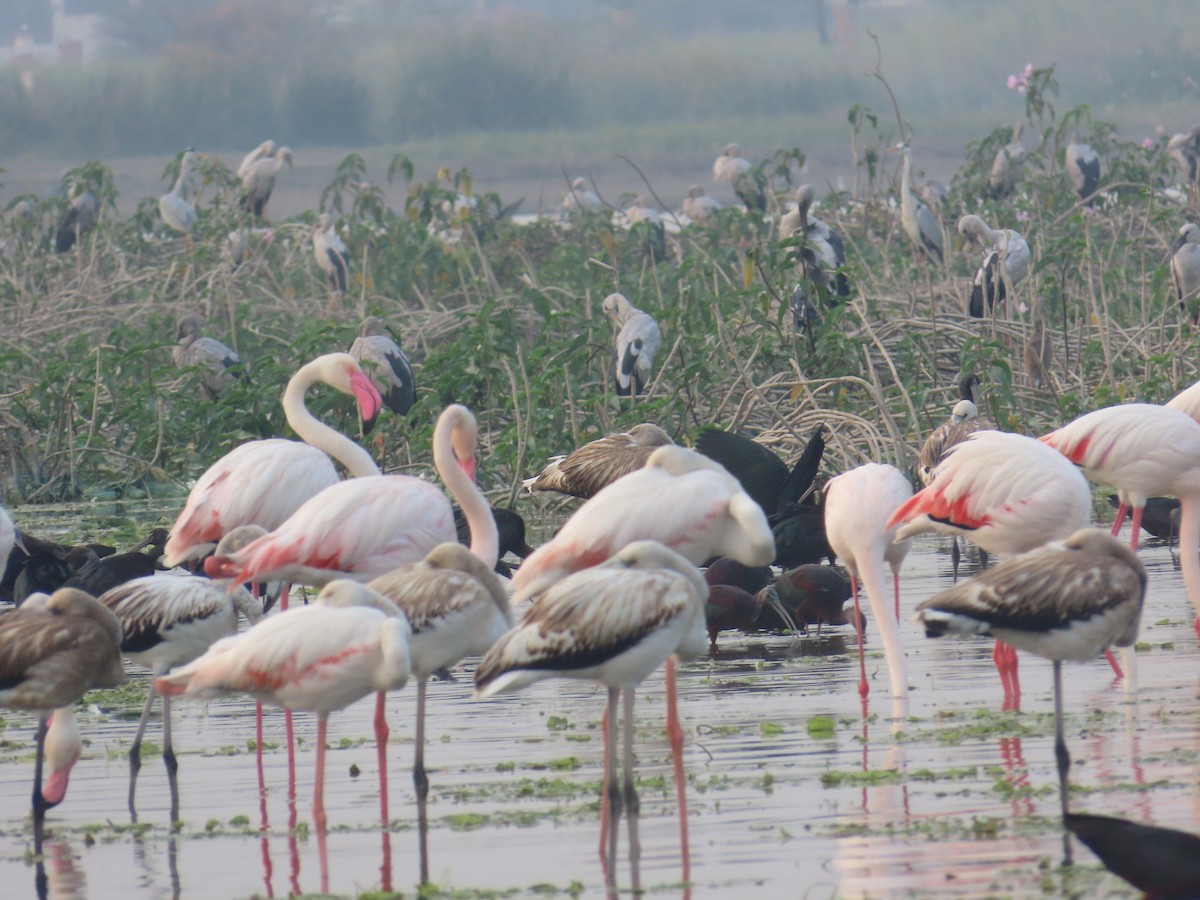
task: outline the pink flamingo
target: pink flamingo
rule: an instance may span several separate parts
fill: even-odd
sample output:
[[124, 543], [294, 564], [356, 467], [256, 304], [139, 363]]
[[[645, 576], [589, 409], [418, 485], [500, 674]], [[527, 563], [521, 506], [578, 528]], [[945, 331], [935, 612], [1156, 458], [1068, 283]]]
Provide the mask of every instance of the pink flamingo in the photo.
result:
[[[1150, 404], [1127, 404], [1101, 409], [1085, 415], [1041, 438], [1042, 442], [1060, 451], [1066, 458], [1080, 467], [1089, 480], [1115, 487], [1134, 511], [1131, 547], [1136, 548], [1143, 506], [1149, 496], [1177, 496], [1181, 504], [1179, 543], [1181, 571], [1190, 600], [1200, 615], [1200, 474], [1200, 424], [1183, 411]], [[1194, 625], [1200, 637], [1200, 617]]]
[[[304, 404], [307, 389], [319, 381], [356, 398], [362, 419], [372, 421], [383, 403], [378, 391], [349, 354], [337, 353], [322, 356], [300, 368], [287, 384], [282, 403], [288, 423], [306, 442], [279, 439], [257, 440], [242, 444], [216, 462], [197, 481], [171, 530], [163, 562], [169, 567], [207, 555], [224, 534], [241, 525], [254, 524], [272, 531], [289, 518], [304, 502], [340, 480], [329, 455], [341, 462], [354, 476], [379, 475], [379, 470], [366, 451], [310, 414]], [[280, 605], [286, 610], [286, 592]]]
[[[928, 486], [894, 511], [886, 527], [900, 526], [900, 538], [930, 531], [965, 538], [990, 553], [1020, 553], [1067, 537], [1088, 524], [1092, 499], [1086, 480], [1069, 461], [1029, 436], [996, 431], [980, 431], [953, 447]], [[1016, 653], [998, 640], [994, 656], [1007, 696], [1019, 693]], [[1119, 675], [1115, 660], [1109, 657]]]
[[[907, 479], [893, 466], [870, 463], [831, 479], [826, 489], [825, 524], [830, 547], [849, 569], [856, 621], [859, 616], [859, 580], [864, 584], [884, 645], [893, 698], [907, 697], [907, 678], [898, 625], [899, 605], [899, 568], [910, 547], [911, 538], [897, 539], [896, 526], [887, 519], [897, 507], [913, 494]], [[889, 615], [882, 586], [883, 564], [886, 560], [892, 570], [895, 613]], [[863, 630], [859, 628], [860, 677], [859, 692], [864, 701], [869, 692], [863, 650]]]
[[[365, 582], [384, 575], [403, 564], [419, 561], [438, 544], [457, 541], [452, 509], [443, 492], [432, 484], [415, 477], [375, 475], [337, 482], [306, 502], [278, 528], [231, 555], [210, 557], [205, 568], [211, 577], [228, 578], [239, 584], [249, 581], [280, 580], [320, 586], [340, 577]], [[464, 509], [475, 542], [484, 540], [484, 517], [492, 517], [488, 507], [472, 501], [477, 431], [474, 418], [461, 406], [449, 406], [440, 416], [434, 433], [436, 469], [457, 503]], [[490, 556], [496, 557], [496, 537], [492, 526]]]
[[[79, 743], [77, 731], [72, 739], [69, 723], [74, 719], [62, 711], [90, 689], [116, 687], [125, 677], [120, 653], [121, 627], [115, 616], [95, 599], [76, 589], [64, 588], [50, 596], [36, 595], [28, 599], [21, 609], [0, 618], [0, 707], [34, 713], [38, 716], [33, 803], [35, 853], [41, 854], [45, 810], [62, 799], [70, 766], [59, 764], [60, 753], [75, 757]], [[43, 788], [42, 779], [49, 721], [52, 716], [59, 721], [55, 739], [51, 740], [52, 769], [61, 774]]]
[[205, 654], [173, 672], [154, 679], [154, 688], [167, 697], [181, 694], [203, 700], [230, 693], [248, 693], [258, 701], [295, 710], [316, 712], [318, 719], [313, 815], [321, 848], [323, 894], [329, 891], [323, 844], [327, 821], [323, 799], [327, 720], [331, 711], [344, 708], [370, 694], [399, 689], [406, 683], [410, 670], [409, 640], [412, 632], [405, 617], [392, 602], [356, 582], [341, 580], [328, 583], [315, 602], [282, 615], [265, 618], [248, 631], [217, 641]]
[[[633, 690], [668, 657], [696, 658], [708, 647], [704, 607], [709, 588], [693, 563], [653, 540], [630, 543], [604, 564], [573, 573], [554, 584], [532, 604], [521, 624], [498, 641], [480, 662], [475, 674], [476, 696], [487, 697], [521, 688], [546, 677], [582, 678], [602, 682], [608, 689], [608, 704], [605, 716], [605, 768], [604, 805], [606, 827], [602, 824], [602, 856], [615, 865], [616, 840], [622, 801], [630, 815], [630, 852], [635, 871], [639, 850], [635, 822], [638, 800], [632, 774]], [[689, 859], [681, 748], [672, 741], [679, 800], [684, 882], [689, 880]], [[615, 756], [617, 698], [624, 690], [624, 795], [617, 790]]]

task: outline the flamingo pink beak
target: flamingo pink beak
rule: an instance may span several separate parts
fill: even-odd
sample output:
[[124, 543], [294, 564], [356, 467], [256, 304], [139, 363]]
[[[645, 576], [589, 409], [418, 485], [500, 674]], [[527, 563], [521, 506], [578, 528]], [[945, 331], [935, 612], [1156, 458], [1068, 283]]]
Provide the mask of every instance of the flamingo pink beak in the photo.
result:
[[365, 430], [370, 430], [383, 405], [382, 396], [373, 383], [362, 372], [352, 372], [350, 376], [350, 386], [358, 404], [360, 415]]
[[474, 455], [464, 460], [460, 460], [459, 463], [461, 469], [466, 473], [473, 483], [476, 481], [476, 461]]
[[53, 772], [49, 776], [45, 781], [42, 788], [42, 797], [48, 807], [54, 807], [62, 802], [67, 791], [70, 772], [76, 760], [72, 760], [71, 765]]

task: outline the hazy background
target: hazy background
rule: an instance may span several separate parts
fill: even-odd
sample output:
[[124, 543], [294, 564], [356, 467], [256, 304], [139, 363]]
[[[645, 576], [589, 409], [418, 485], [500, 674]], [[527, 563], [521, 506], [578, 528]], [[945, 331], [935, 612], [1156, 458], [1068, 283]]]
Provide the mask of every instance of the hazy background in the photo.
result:
[[[126, 212], [143, 196], [163, 193], [162, 168], [185, 145], [207, 150], [235, 167], [242, 154], [268, 136], [295, 149], [298, 172], [281, 176], [273, 216], [311, 209], [345, 151], [363, 151], [373, 180], [383, 181], [386, 162], [398, 150], [417, 162], [417, 179], [430, 179], [439, 165], [471, 167], [477, 190], [497, 190], [506, 201], [524, 195], [523, 212], [558, 204], [564, 174], [592, 174], [608, 200], [643, 186], [619, 153], [637, 160], [669, 203], [696, 181], [724, 200], [733, 196], [709, 181], [712, 160], [730, 140], [753, 162], [781, 148], [801, 147], [809, 157], [808, 179], [820, 185], [849, 184], [853, 177], [847, 109], [862, 103], [878, 114], [880, 138], [896, 136], [895, 115], [880, 82], [867, 74], [877, 63], [869, 30], [879, 36], [885, 73], [914, 131], [916, 167], [946, 179], [960, 162], [965, 144], [1024, 117], [1024, 98], [1004, 83], [1027, 63], [1057, 66], [1059, 114], [1080, 103], [1091, 104], [1093, 118], [1116, 123], [1125, 140], [1185, 130], [1200, 120], [1194, 3], [1106, 0], [924, 0], [846, 3], [691, 0], [343, 0], [57, 0], [68, 12], [100, 14], [109, 50], [90, 63], [10, 65], [0, 69], [0, 199], [56, 191], [62, 171], [92, 158], [113, 166]], [[23, 27], [38, 43], [51, 41], [51, 0], [6, 0], [0, 7], [0, 43]]]

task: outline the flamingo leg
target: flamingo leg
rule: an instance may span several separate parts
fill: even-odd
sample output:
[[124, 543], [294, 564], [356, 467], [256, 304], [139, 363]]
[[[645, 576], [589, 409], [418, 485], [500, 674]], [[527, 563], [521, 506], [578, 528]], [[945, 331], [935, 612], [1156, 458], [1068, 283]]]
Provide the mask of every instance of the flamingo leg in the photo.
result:
[[[286, 739], [288, 751], [288, 787], [289, 795], [294, 802], [296, 781], [295, 763], [293, 718], [291, 709], [284, 709]], [[290, 827], [294, 827], [294, 821]]]
[[610, 886], [615, 889], [616, 851], [622, 800], [617, 780], [615, 752], [617, 709], [619, 689], [610, 687], [608, 691], [608, 701], [606, 713], [605, 742], [605, 782], [603, 789], [607, 797], [609, 810], [606, 859], [605, 865], [606, 879]]
[[42, 793], [42, 789], [45, 741], [48, 728], [48, 715], [39, 715], [36, 733], [36, 749], [34, 782], [32, 798], [32, 809], [34, 829], [34, 852], [37, 857], [41, 857], [43, 840], [45, 812], [48, 806]]
[[417, 693], [417, 716], [413, 772], [413, 779], [417, 800], [419, 833], [420, 885], [428, 884], [428, 848], [427, 843], [428, 829], [427, 810], [428, 780], [424, 763], [425, 737], [425, 696], [427, 679], [423, 678], [418, 680]]
[[[857, 632], [860, 666], [859, 695], [864, 699], [870, 694], [866, 674], [863, 629], [859, 628]], [[857, 578], [851, 574], [851, 588], [854, 605], [854, 613], [856, 622], [861, 622], [861, 613], [859, 593]]]
[[1126, 515], [1130, 508], [1122, 500], [1119, 504], [1110, 533], [1114, 538], [1118, 535]]
[[137, 816], [135, 802], [136, 784], [141, 765], [140, 748], [156, 692], [152, 681], [129, 753], [130, 781], [128, 796], [128, 806], [132, 822], [137, 824]]
[[179, 820], [179, 796], [177, 776], [178, 764], [173, 748], [171, 733], [170, 702], [169, 697], [163, 695], [163, 748], [162, 755], [168, 778], [170, 801], [170, 814], [172, 825]]
[[685, 884], [690, 884], [690, 857], [686, 797], [686, 786], [683, 762], [683, 732], [679, 723], [677, 706], [676, 665], [675, 656], [670, 656], [664, 665], [666, 684], [667, 706], [667, 734], [672, 752], [680, 820], [680, 835], [682, 866], [682, 879]]
[[322, 894], [328, 894], [328, 866], [326, 840], [327, 818], [323, 800], [327, 727], [327, 714], [321, 713], [318, 717], [318, 729], [316, 755], [316, 767], [313, 806], [312, 810], [317, 838]]
[[1132, 518], [1132, 533], [1130, 545], [1132, 550], [1136, 553], [1138, 548], [1139, 538], [1144, 509], [1143, 505], [1133, 509]]
[[607, 752], [607, 742], [609, 731], [609, 708], [607, 704], [602, 715], [601, 726], [602, 733], [606, 742], [606, 751], [603, 756], [603, 769], [601, 799], [602, 803], [600, 831], [599, 856], [603, 866], [607, 868], [608, 862], [608, 823], [612, 812], [610, 808], [609, 799], [607, 788], [610, 774], [609, 760]]
[[640, 853], [640, 841], [638, 833], [638, 817], [640, 809], [640, 802], [636, 789], [633, 772], [634, 756], [633, 748], [634, 730], [634, 691], [627, 688], [624, 692], [623, 729], [623, 784], [624, 792], [623, 797], [628, 823], [629, 851], [632, 879], [632, 889], [635, 896], [640, 893], [639, 875]]
[[953, 580], [956, 584], [961, 560], [961, 552], [957, 537], [952, 535], [952, 564]]
[[[1054, 747], [1059, 779], [1061, 809], [1064, 817], [1069, 813], [1068, 784], [1068, 775], [1071, 762], [1064, 737], [1061, 664], [1059, 660], [1053, 660], [1055, 705], [1055, 743]], [[1072, 851], [1069, 832], [1064, 833], [1064, 865], [1072, 865]]]
[[1006, 645], [1000, 640], [996, 640], [993, 649], [993, 661], [1001, 681], [1003, 691], [1006, 699], [1012, 695], [1013, 691], [1011, 683], [1010, 674], [1007, 668], [1007, 664]]
[[1113, 671], [1116, 678], [1121, 678], [1125, 676], [1111, 648], [1106, 648], [1104, 654]]
[[381, 822], [385, 832], [390, 822], [389, 809], [387, 763], [387, 744], [390, 733], [385, 714], [385, 692], [377, 692], [374, 726], [377, 754], [377, 763], [379, 771]]
[[1006, 644], [1006, 665], [1008, 669], [1010, 682], [1012, 686], [1013, 692], [1018, 698], [1020, 694], [1019, 673], [1019, 659], [1015, 647]]

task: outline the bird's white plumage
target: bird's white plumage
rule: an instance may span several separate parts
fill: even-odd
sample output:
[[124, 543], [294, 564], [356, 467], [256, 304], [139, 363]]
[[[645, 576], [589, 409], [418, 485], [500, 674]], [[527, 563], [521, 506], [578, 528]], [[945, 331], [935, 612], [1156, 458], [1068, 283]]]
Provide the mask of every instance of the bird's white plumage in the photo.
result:
[[610, 294], [603, 302], [603, 310], [612, 322], [619, 327], [615, 342], [615, 369], [614, 374], [618, 388], [623, 393], [640, 392], [649, 384], [653, 369], [653, 363], [662, 341], [660, 329], [653, 317], [634, 306], [622, 294]]
[[275, 142], [269, 138], [247, 154], [239, 165], [235, 174], [240, 179], [244, 178], [247, 173], [256, 162], [264, 157], [274, 154], [275, 150]]
[[348, 283], [349, 254], [346, 246], [335, 229], [332, 217], [326, 212], [319, 217], [312, 234], [312, 243], [317, 264], [326, 275], [331, 292], [336, 293], [346, 291]]
[[1189, 302], [1195, 299], [1200, 292], [1200, 226], [1190, 222], [1182, 226], [1179, 231], [1179, 236], [1174, 245], [1174, 251], [1171, 257], [1170, 268], [1178, 302], [1194, 321], [1198, 316], [1188, 309]]
[[1200, 380], [1182, 391], [1165, 404], [1167, 408], [1179, 411], [1200, 422]]
[[604, 205], [601, 199], [590, 186], [586, 178], [578, 177], [571, 182], [571, 191], [564, 195], [561, 205], [565, 214], [575, 210], [580, 210], [594, 212], [604, 210]]
[[714, 182], [723, 183], [732, 183], [734, 179], [750, 170], [751, 166], [750, 162], [740, 156], [740, 147], [735, 143], [730, 143], [725, 148], [722, 154], [716, 158], [713, 165], [712, 178]]
[[911, 159], [911, 151], [907, 144], [901, 144], [897, 146], [903, 156], [901, 187], [901, 224], [909, 238], [915, 246], [933, 255], [940, 263], [943, 259], [943, 245], [941, 229], [937, 220], [926, 204], [917, 198], [912, 188]]
[[1011, 229], [993, 229], [978, 215], [967, 215], [959, 218], [958, 229], [962, 236], [987, 249], [994, 250], [1000, 254], [1001, 270], [1002, 277], [1007, 277], [1010, 284], [1016, 285], [1023, 281], [1029, 273], [1031, 256], [1028, 244], [1021, 234]]
[[190, 175], [197, 155], [193, 150], [187, 149], [181, 159], [178, 177], [171, 191], [159, 198], [160, 215], [166, 224], [178, 232], [189, 235], [197, 219], [196, 209], [187, 199]]

